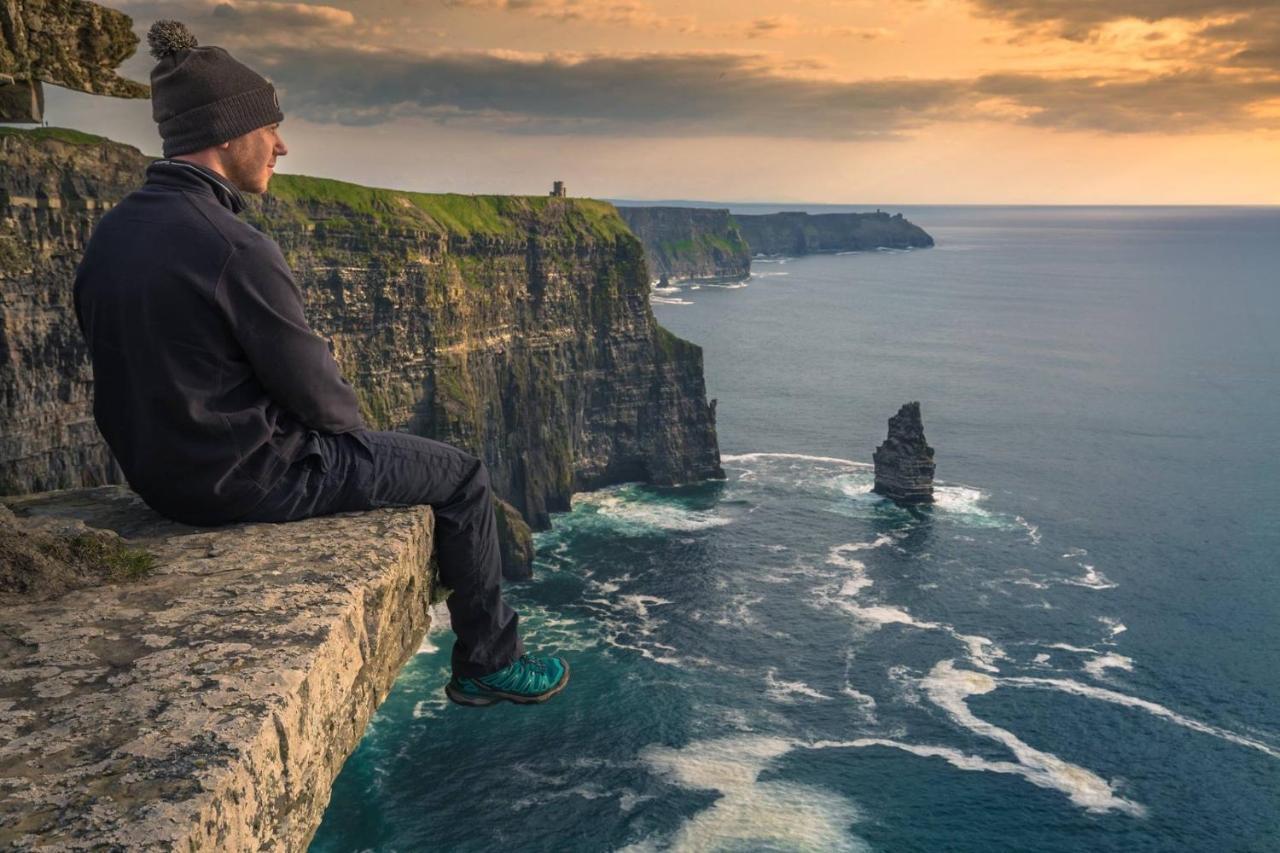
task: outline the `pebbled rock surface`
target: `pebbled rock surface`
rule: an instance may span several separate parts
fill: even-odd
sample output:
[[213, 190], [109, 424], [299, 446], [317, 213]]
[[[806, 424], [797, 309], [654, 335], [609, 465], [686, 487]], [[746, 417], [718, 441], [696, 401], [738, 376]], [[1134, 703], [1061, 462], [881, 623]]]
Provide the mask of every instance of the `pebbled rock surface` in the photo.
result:
[[924, 435], [919, 402], [912, 402], [903, 405], [897, 414], [888, 420], [888, 438], [873, 453], [875, 483], [873, 491], [902, 504], [925, 504], [933, 502], [934, 450], [928, 445]]
[[128, 98], [147, 98], [151, 93], [147, 85], [119, 77], [115, 71], [118, 65], [134, 54], [139, 40], [132, 30], [132, 19], [124, 13], [84, 0], [0, 0], [0, 121], [19, 122], [41, 122], [43, 110], [42, 83], [50, 83], [82, 92]]
[[109, 531], [157, 556], [156, 567], [143, 579], [79, 589], [45, 602], [8, 601], [0, 611], [0, 846], [5, 849], [204, 850], [304, 850], [321, 820], [333, 781], [404, 662], [417, 650], [426, 631], [434, 577], [428, 574], [433, 519], [429, 507], [391, 508], [288, 523], [196, 528], [165, 521], [123, 487], [108, 486], [5, 499], [20, 521], [58, 520]]
[[706, 281], [738, 281], [746, 278], [750, 272], [751, 251], [727, 209], [667, 207], [624, 207], [617, 208], [619, 213], [642, 243], [650, 275], [655, 279], [667, 278]]
[[[374, 189], [333, 181], [280, 174], [268, 195], [253, 199], [249, 219], [278, 241], [294, 269], [313, 328], [330, 340], [336, 359], [360, 396], [366, 421], [372, 429], [400, 429], [455, 444], [486, 459], [495, 491], [535, 529], [546, 529], [551, 511], [568, 509], [571, 493], [631, 480], [670, 484], [722, 477], [712, 404], [706, 400], [701, 348], [667, 332], [653, 320], [643, 249], [612, 206], [601, 201], [538, 197], [433, 195]], [[73, 132], [0, 130], [0, 495], [124, 481], [91, 419], [92, 374], [72, 307], [71, 282], [85, 242], [99, 216], [142, 180], [149, 157], [129, 146]]]

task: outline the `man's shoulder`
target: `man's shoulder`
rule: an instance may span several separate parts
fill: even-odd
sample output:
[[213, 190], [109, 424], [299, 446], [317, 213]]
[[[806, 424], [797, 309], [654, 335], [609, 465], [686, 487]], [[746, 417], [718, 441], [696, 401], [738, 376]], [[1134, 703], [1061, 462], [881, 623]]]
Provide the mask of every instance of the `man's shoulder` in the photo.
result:
[[193, 236], [202, 235], [212, 244], [232, 252], [252, 255], [279, 250], [274, 241], [255, 226], [246, 221], [213, 198], [200, 193], [144, 185], [129, 193], [103, 215], [99, 227], [129, 229], [145, 221], [149, 238], [163, 240], [165, 231], [184, 231], [183, 243], [191, 247]]

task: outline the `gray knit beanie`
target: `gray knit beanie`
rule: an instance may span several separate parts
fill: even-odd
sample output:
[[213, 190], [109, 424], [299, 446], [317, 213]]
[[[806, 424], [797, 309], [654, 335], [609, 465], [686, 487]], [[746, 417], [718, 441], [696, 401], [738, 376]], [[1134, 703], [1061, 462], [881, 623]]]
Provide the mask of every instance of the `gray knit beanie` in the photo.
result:
[[197, 46], [197, 40], [181, 22], [159, 19], [150, 28], [147, 38], [151, 54], [159, 61], [150, 74], [153, 113], [163, 144], [163, 156], [168, 157], [188, 153], [219, 144], [264, 126], [284, 120], [275, 90], [269, 81], [235, 59], [225, 49], [214, 46]]

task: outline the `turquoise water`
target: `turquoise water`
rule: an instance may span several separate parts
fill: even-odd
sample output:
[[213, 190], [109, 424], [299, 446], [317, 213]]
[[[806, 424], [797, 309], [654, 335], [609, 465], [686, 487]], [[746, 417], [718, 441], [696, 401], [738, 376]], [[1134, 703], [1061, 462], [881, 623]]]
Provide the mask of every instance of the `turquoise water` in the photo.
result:
[[[537, 580], [509, 588], [531, 647], [564, 652], [575, 670], [569, 689], [546, 706], [460, 709], [444, 701], [449, 635], [435, 632], [405, 670], [338, 780], [313, 850], [635, 850], [1262, 851], [1280, 849], [1280, 467], [1275, 450], [1280, 414], [1279, 211], [1270, 208], [904, 208], [938, 240], [936, 248], [757, 262], [746, 286], [683, 286], [654, 295], [662, 325], [703, 346], [728, 480], [666, 490], [631, 484], [583, 495], [538, 538]], [[918, 399], [938, 462], [939, 504], [910, 513], [869, 495], [871, 453], [900, 403]]]

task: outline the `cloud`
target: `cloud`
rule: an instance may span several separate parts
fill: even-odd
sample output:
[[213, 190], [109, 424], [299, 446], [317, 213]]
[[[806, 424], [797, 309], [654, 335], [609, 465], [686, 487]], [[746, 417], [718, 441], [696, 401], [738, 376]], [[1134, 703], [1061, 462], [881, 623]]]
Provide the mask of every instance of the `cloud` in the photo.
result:
[[272, 49], [254, 59], [281, 89], [285, 111], [316, 122], [367, 126], [408, 116], [522, 134], [591, 134], [625, 136], [701, 136], [726, 135], [844, 140], [895, 139], [933, 122], [980, 120], [1117, 134], [1203, 132], [1276, 125], [1278, 119], [1257, 107], [1280, 98], [1280, 80], [1239, 80], [1223, 72], [1199, 70], [1148, 76], [1005, 73], [965, 78], [836, 80], [803, 76], [793, 61], [779, 62], [766, 55], [716, 52], [624, 54], [527, 54], [509, 51], [459, 51], [424, 54], [329, 47]]
[[451, 7], [488, 9], [531, 14], [536, 17], [564, 22], [600, 23], [647, 29], [668, 29], [689, 33], [697, 31], [698, 25], [692, 16], [676, 16], [659, 14], [650, 5], [632, 0], [443, 0], [444, 5]]
[[350, 11], [329, 6], [288, 3], [266, 2], [262, 0], [219, 0], [214, 5], [211, 13], [214, 18], [234, 19], [239, 23], [256, 26], [303, 28], [341, 28], [354, 26], [356, 18]]
[[[533, 53], [519, 51], [396, 49], [377, 31], [397, 27], [394, 18], [367, 21], [335, 6], [245, 0], [133, 0], [126, 8], [188, 20], [203, 43], [221, 44], [277, 83], [285, 113], [320, 123], [368, 126], [410, 117], [513, 134], [585, 134], [640, 137], [740, 136], [837, 140], [893, 140], [936, 122], [979, 121], [1112, 134], [1216, 132], [1280, 127], [1280, 26], [1247, 0], [1111, 0], [1107, 2], [1000, 0], [1010, 20], [1071, 29], [1114, 26], [1114, 14], [1233, 9], [1247, 16], [1162, 26], [1171, 37], [1149, 41], [1143, 28], [1125, 30], [1126, 43], [1171, 59], [1139, 70], [1006, 72], [973, 77], [838, 79], [836, 67], [820, 58], [725, 51]], [[482, 5], [533, 14], [634, 15], [637, 27], [649, 7], [622, 0], [452, 0], [455, 5]], [[820, 26], [787, 14], [748, 21], [765, 39]], [[1196, 34], [1195, 51], [1184, 42], [1187, 32]], [[743, 23], [724, 23], [716, 28], [734, 27], [741, 36]]]
[[949, 112], [964, 95], [965, 83], [947, 80], [871, 80], [844, 83], [784, 76], [764, 56], [726, 53], [597, 54], [520, 54], [488, 51], [446, 52], [425, 55], [402, 52], [360, 53], [332, 48], [319, 50], [277, 50], [259, 60], [281, 90], [284, 110], [321, 123], [371, 124], [406, 116], [473, 124], [513, 133], [572, 133], [622, 135], [733, 135], [843, 139], [887, 138]]
[[1024, 74], [998, 74], [981, 77], [975, 83], [976, 90], [1020, 107], [1019, 123], [1064, 130], [1089, 130], [1113, 133], [1175, 133], [1221, 131], [1260, 123], [1252, 108], [1280, 95], [1280, 80], [1236, 81], [1210, 71], [1199, 70], [1131, 79], [1097, 76], [1079, 76], [1056, 78]]
[[1022, 28], [1025, 36], [1036, 38], [1063, 38], [1075, 41], [1097, 40], [1107, 27], [1126, 21], [1137, 21], [1152, 25], [1173, 20], [1193, 24], [1181, 45], [1181, 59], [1207, 67], [1219, 64], [1280, 74], [1280, 2], [1276, 0], [972, 0], [974, 8], [983, 15], [1008, 21]]
[[868, 40], [874, 39], [887, 35], [889, 31], [880, 27], [862, 27], [827, 25], [816, 24], [804, 21], [792, 15], [772, 15], [755, 18], [743, 25], [728, 28], [728, 34], [744, 36], [749, 39], [764, 38], [827, 37], [853, 37]]
[[[352, 28], [357, 22], [353, 12], [332, 6], [264, 0], [117, 0], [110, 4], [140, 21], [148, 22], [162, 18], [178, 19], [189, 25], [199, 38], [202, 34], [209, 37], [254, 33], [269, 39], [283, 30], [291, 32]], [[206, 23], [206, 27], [197, 28], [196, 22]]]

